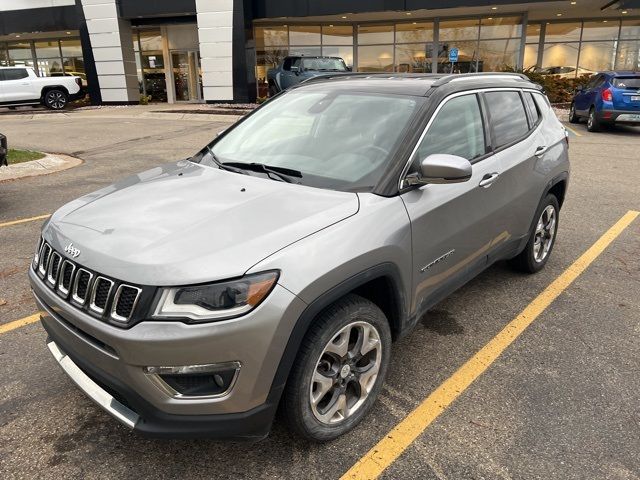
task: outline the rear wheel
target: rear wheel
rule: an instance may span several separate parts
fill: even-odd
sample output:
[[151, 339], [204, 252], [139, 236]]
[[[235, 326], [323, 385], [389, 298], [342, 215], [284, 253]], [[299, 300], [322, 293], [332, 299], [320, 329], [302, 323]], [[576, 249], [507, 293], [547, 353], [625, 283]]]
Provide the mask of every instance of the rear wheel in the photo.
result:
[[59, 89], [53, 89], [47, 91], [44, 96], [44, 103], [47, 108], [54, 110], [59, 110], [64, 109], [67, 104], [68, 100], [67, 93]]
[[575, 124], [579, 123], [580, 118], [579, 117], [576, 113], [575, 109], [575, 105], [573, 102], [570, 107], [569, 118], [569, 122], [573, 124]]
[[320, 442], [332, 440], [354, 428], [370, 410], [381, 388], [388, 366], [390, 357], [391, 335], [388, 322], [384, 314], [375, 304], [359, 296], [350, 294], [337, 302], [320, 314], [305, 337], [286, 387], [283, 399], [282, 411], [291, 429], [307, 440]]
[[587, 130], [590, 132], [597, 132], [601, 130], [601, 125], [597, 117], [594, 106], [590, 108], [587, 124]]
[[536, 213], [536, 222], [528, 242], [524, 250], [517, 256], [511, 260], [511, 264], [517, 269], [526, 273], [535, 273], [541, 270], [546, 264], [549, 258], [555, 242], [559, 219], [559, 204], [557, 198], [552, 194], [548, 194], [540, 204]]

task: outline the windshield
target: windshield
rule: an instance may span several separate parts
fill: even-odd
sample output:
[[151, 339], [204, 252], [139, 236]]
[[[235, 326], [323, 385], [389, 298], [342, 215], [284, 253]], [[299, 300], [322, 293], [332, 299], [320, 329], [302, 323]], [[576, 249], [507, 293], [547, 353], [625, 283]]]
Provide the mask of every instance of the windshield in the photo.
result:
[[301, 63], [304, 70], [321, 71], [347, 71], [346, 65], [342, 59], [332, 58], [303, 58]]
[[[299, 171], [302, 176], [294, 182], [317, 187], [350, 191], [368, 191], [377, 183], [411, 117], [424, 99], [420, 97], [373, 94], [339, 91], [318, 91], [300, 90], [290, 92], [272, 100], [211, 145], [211, 149], [219, 163], [257, 163]], [[215, 162], [205, 148], [193, 161], [215, 166]]]

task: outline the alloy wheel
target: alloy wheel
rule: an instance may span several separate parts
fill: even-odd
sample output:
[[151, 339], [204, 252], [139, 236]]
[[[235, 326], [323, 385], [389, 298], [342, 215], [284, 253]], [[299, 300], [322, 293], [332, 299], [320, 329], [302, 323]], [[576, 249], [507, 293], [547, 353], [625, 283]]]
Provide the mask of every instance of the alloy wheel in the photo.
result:
[[536, 226], [533, 249], [534, 260], [539, 263], [543, 261], [548, 255], [554, 240], [556, 223], [556, 211], [553, 205], [548, 205], [543, 211]]
[[66, 103], [66, 100], [63, 93], [58, 91], [54, 91], [47, 93], [46, 99], [47, 105], [54, 109], [63, 109]]
[[316, 419], [325, 424], [335, 424], [343, 421], [352, 415], [363, 405], [376, 383], [382, 360], [382, 345], [379, 333], [375, 327], [367, 322], [358, 321], [349, 324], [340, 329], [326, 345], [315, 366], [310, 388], [309, 397], [311, 409]]

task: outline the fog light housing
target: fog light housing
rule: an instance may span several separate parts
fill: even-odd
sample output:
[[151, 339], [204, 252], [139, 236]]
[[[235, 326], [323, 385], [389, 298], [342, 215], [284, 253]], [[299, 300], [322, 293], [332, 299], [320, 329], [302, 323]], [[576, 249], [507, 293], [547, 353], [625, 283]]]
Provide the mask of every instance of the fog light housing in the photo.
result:
[[181, 399], [208, 398], [216, 398], [225, 396], [230, 392], [237, 378], [241, 366], [240, 362], [226, 362], [213, 364], [178, 366], [148, 366], [143, 369], [145, 373], [158, 387], [171, 397]]

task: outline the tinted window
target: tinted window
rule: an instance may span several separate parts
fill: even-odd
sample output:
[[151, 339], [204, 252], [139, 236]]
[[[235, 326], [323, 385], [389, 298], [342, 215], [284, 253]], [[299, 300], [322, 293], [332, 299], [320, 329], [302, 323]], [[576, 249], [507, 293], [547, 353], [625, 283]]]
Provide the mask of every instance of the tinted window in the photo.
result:
[[620, 77], [614, 78], [613, 82], [613, 86], [618, 88], [631, 89], [640, 89], [640, 75], [635, 77]]
[[3, 69], [4, 76], [3, 80], [17, 80], [21, 79], [26, 78], [28, 77], [28, 73], [26, 69]]
[[288, 71], [290, 71], [292, 63], [292, 59], [290, 58], [286, 58], [283, 63], [283, 70]]
[[519, 93], [515, 91], [503, 91], [499, 92], [486, 92], [485, 94], [487, 101], [490, 119], [494, 134], [495, 149], [514, 141], [527, 133], [528, 129], [527, 116]]
[[456, 155], [471, 160], [485, 153], [485, 146], [483, 125], [477, 95], [465, 95], [448, 100], [440, 110], [430, 126], [417, 151], [417, 158], [413, 161], [418, 162], [430, 155], [438, 153]]
[[527, 105], [530, 117], [531, 122], [530, 122], [532, 126], [536, 124], [539, 120], [540, 116], [539, 112], [531, 93], [529, 92], [525, 92], [524, 95], [525, 102]]

